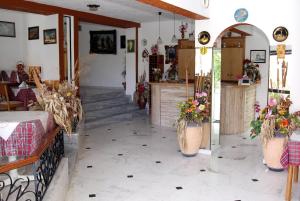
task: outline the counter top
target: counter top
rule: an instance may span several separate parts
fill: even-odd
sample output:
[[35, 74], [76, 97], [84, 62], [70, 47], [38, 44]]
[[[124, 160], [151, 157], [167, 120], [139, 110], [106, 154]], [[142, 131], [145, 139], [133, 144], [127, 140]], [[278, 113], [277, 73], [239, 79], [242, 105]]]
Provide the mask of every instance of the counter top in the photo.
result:
[[221, 87], [230, 87], [239, 88], [252, 87], [256, 87], [257, 85], [258, 84], [244, 85], [239, 85], [236, 83], [230, 83], [222, 82], [221, 85]]
[[[161, 85], [168, 86], [166, 85], [179, 86], [183, 86], [187, 84], [185, 83], [171, 82], [151, 82], [148, 84], [153, 85]], [[190, 86], [194, 85], [194, 83], [188, 83], [189, 87]]]

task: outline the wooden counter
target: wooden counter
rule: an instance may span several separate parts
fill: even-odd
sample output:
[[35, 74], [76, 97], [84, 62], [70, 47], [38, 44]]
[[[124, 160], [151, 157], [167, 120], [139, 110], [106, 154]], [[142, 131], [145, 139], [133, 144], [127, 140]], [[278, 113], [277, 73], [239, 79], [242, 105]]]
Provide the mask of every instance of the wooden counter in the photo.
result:
[[238, 134], [242, 133], [246, 131], [250, 128], [250, 122], [254, 119], [255, 115], [254, 106], [256, 99], [256, 85], [245, 85], [239, 86], [236, 84], [222, 83], [221, 88], [221, 106], [220, 129], [220, 134]]
[[[151, 122], [156, 125], [168, 127], [172, 127], [176, 121], [178, 117], [179, 109], [177, 108], [177, 104], [182, 101], [186, 100], [186, 85], [183, 83], [170, 83], [164, 82], [166, 83], [150, 83], [151, 87]], [[194, 96], [194, 84], [189, 84], [189, 96]]]

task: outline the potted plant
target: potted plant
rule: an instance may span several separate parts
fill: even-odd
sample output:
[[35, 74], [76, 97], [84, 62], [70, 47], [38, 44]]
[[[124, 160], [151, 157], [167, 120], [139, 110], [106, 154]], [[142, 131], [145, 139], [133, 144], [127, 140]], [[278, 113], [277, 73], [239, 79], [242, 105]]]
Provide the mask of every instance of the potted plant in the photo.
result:
[[[277, 98], [270, 98], [267, 106], [263, 110], [259, 111], [259, 115], [256, 120], [251, 121], [251, 127], [252, 127], [250, 136], [252, 139], [260, 135], [263, 145], [264, 160], [269, 169], [275, 171], [281, 171], [284, 169], [280, 163], [280, 159], [283, 152], [284, 146], [288, 139], [288, 138], [296, 128], [300, 126], [300, 122], [298, 118], [298, 112], [290, 115], [289, 108], [292, 103], [289, 96], [285, 97], [287, 98], [281, 97]], [[256, 109], [258, 112], [259, 108], [256, 104]]]
[[178, 120], [177, 121], [177, 130], [178, 140], [181, 151], [183, 155], [188, 156], [193, 156], [197, 155], [199, 149], [201, 144], [202, 139], [202, 135], [203, 129], [202, 122], [208, 119], [209, 117], [208, 97], [207, 93], [203, 91], [195, 94], [195, 99], [190, 98], [186, 101], [180, 102], [178, 105], [180, 111]]
[[149, 91], [149, 86], [148, 82], [145, 81], [146, 76], [146, 72], [144, 72], [143, 75], [140, 76], [139, 81], [139, 82], [136, 87], [135, 96], [134, 94], [136, 104], [138, 105], [140, 109], [145, 109], [146, 104], [147, 102]]

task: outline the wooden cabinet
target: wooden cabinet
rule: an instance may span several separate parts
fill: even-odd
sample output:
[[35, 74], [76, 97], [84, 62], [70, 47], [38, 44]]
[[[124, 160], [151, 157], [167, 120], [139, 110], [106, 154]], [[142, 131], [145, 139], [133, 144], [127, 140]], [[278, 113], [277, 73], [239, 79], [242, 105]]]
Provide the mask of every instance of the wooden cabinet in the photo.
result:
[[237, 77], [243, 75], [243, 63], [245, 56], [245, 47], [244, 49], [245, 43], [244, 44], [245, 39], [242, 37], [233, 37], [229, 38], [222, 38], [221, 62], [221, 79], [224, 81], [237, 81]]
[[164, 55], [149, 55], [149, 81], [152, 82], [154, 81], [153, 73], [153, 69], [156, 68], [160, 68], [160, 69], [163, 74], [164, 70]]
[[194, 80], [195, 72], [195, 48], [194, 41], [184, 40], [179, 40], [178, 43], [177, 52], [178, 78], [181, 79], [185, 80], [186, 78], [186, 68], [188, 68], [188, 76], [189, 80]]

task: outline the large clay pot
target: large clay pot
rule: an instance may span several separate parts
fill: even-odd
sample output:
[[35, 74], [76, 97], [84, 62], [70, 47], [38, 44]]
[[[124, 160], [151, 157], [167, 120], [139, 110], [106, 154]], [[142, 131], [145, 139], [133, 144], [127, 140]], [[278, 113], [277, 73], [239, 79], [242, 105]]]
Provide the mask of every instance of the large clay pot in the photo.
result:
[[178, 138], [180, 149], [182, 154], [186, 156], [194, 156], [198, 154], [199, 148], [201, 144], [202, 139], [202, 135], [203, 127], [199, 125], [188, 125], [184, 130], [183, 128], [179, 134], [178, 132]]
[[264, 159], [267, 166], [270, 170], [275, 171], [282, 171], [284, 170], [283, 167], [280, 162], [281, 157], [283, 153], [284, 147], [287, 141], [287, 137], [273, 137], [272, 139], [268, 140], [269, 141], [265, 144], [263, 146]]
[[203, 149], [210, 149], [210, 137], [211, 133], [210, 132], [211, 128], [209, 127], [211, 127], [211, 123], [209, 122], [205, 122], [203, 123], [202, 124], [203, 128], [202, 137], [200, 148]]

